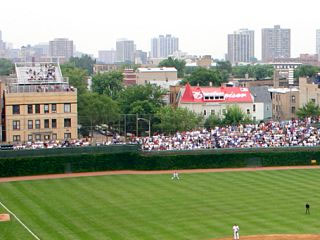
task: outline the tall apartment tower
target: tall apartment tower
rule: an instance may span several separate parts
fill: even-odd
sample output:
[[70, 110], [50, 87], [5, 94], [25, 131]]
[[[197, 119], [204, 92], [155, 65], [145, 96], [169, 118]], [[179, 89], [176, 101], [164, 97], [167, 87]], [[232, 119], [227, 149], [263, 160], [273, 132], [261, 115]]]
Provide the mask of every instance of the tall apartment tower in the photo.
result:
[[241, 29], [237, 31], [236, 31], [232, 34], [228, 34], [228, 53], [227, 57], [229, 61], [233, 64], [236, 64], [240, 62], [252, 62], [254, 58], [254, 31], [252, 30], [245, 29]]
[[290, 58], [291, 54], [291, 30], [289, 29], [284, 29], [280, 28], [280, 25], [275, 25], [274, 28], [266, 28], [262, 29], [262, 61], [265, 62], [269, 62], [274, 61], [275, 58]]
[[159, 35], [159, 37], [157, 38], [152, 38], [151, 41], [151, 58], [166, 58], [170, 55], [179, 50], [179, 38], [173, 36], [169, 34], [165, 35]]
[[121, 63], [134, 63], [135, 57], [135, 46], [134, 41], [131, 40], [121, 39], [116, 41], [116, 62]]
[[0, 50], [4, 50], [5, 48], [5, 44], [2, 39], [2, 32], [0, 29]]
[[61, 57], [67, 59], [71, 58], [72, 57], [74, 52], [74, 48], [73, 41], [65, 38], [57, 38], [52, 41], [49, 42], [49, 53], [51, 57]]
[[98, 57], [99, 61], [104, 63], [107, 64], [114, 64], [116, 61], [116, 51], [114, 50], [102, 50], [98, 51]]
[[317, 29], [316, 32], [316, 52], [318, 55], [318, 61], [320, 61], [320, 29]]

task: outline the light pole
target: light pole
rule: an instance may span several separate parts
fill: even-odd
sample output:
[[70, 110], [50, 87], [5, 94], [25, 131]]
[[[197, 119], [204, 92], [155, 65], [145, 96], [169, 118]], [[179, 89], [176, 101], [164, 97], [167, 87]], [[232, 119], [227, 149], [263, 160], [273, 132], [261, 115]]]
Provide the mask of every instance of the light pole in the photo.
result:
[[148, 134], [149, 132], [149, 139], [151, 136], [151, 122], [149, 118], [149, 120], [144, 118], [137, 118], [137, 123], [140, 119], [141, 120], [148, 122], [149, 128]]

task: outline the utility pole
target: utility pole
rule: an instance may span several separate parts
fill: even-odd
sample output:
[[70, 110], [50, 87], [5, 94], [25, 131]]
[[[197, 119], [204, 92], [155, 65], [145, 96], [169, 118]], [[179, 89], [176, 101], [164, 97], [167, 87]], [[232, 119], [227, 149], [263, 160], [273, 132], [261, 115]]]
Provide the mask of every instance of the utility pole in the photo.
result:
[[136, 113], [136, 137], [138, 137], [138, 113]]

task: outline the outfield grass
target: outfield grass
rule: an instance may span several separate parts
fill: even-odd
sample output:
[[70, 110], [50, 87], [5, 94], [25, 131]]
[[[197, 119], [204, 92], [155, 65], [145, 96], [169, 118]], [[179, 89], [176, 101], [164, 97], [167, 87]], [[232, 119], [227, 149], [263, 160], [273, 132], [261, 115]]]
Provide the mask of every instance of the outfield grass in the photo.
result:
[[[311, 170], [295, 170], [244, 172], [205, 173], [193, 174], [181, 174], [181, 181], [172, 181], [169, 175], [121, 175], [32, 181], [5, 183], [0, 183], [0, 200], [33, 230], [42, 240], [81, 239], [95, 240], [110, 239], [114, 240], [121, 239], [162, 239], [166, 240], [207, 239], [227, 236], [231, 236], [233, 223], [240, 225], [241, 235], [281, 233], [320, 233], [320, 170]], [[0, 239], [20, 239], [33, 239], [15, 220], [9, 223], [0, 223]], [[304, 206], [307, 200], [311, 206], [311, 215], [304, 215]]]

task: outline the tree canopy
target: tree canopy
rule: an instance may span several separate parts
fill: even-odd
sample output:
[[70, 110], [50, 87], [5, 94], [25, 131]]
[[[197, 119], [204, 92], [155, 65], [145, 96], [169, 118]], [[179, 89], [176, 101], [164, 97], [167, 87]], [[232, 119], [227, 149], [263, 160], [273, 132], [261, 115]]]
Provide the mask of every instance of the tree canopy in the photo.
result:
[[200, 67], [196, 69], [191, 73], [191, 74], [182, 81], [182, 84], [186, 84], [186, 82], [189, 82], [190, 85], [195, 86], [199, 84], [201, 86], [209, 86], [211, 81], [213, 86], [220, 86], [222, 82], [226, 81], [225, 80], [222, 75], [220, 70], [214, 69], [208, 69]]
[[96, 60], [92, 59], [90, 56], [85, 54], [86, 55], [82, 55], [79, 59], [79, 57], [72, 57], [70, 58], [68, 63], [75, 67], [83, 69], [87, 71], [89, 75], [92, 75], [93, 73], [93, 66], [96, 62]]
[[314, 76], [318, 73], [320, 72], [320, 67], [309, 65], [301, 65], [297, 69], [296, 68], [294, 73], [296, 78], [303, 77], [310, 77]]
[[186, 63], [184, 60], [173, 59], [172, 57], [168, 57], [170, 58], [161, 61], [158, 66], [161, 67], [175, 67], [177, 70], [178, 74], [178, 78], [182, 78], [184, 75], [184, 71]]
[[244, 123], [248, 123], [252, 122], [250, 116], [243, 112], [241, 108], [237, 105], [231, 105], [233, 106], [228, 106], [226, 110], [223, 114], [223, 124], [228, 125], [236, 125]]
[[154, 114], [160, 107], [164, 105], [164, 96], [167, 92], [158, 86], [147, 84], [145, 85], [136, 85], [130, 86], [124, 89], [120, 94], [118, 99], [122, 112], [126, 114]]
[[87, 80], [88, 78], [87, 71], [73, 66], [68, 64], [62, 64], [61, 67], [62, 73], [64, 77], [68, 77], [69, 79], [69, 84], [74, 87], [77, 88], [78, 94], [78, 95], [81, 94], [85, 93], [87, 90]]
[[247, 73], [250, 78], [254, 78], [258, 80], [259, 80], [267, 78], [271, 78], [273, 75], [274, 69], [272, 65], [263, 64], [265, 65], [259, 64], [255, 65], [251, 65], [247, 64], [249, 65], [239, 66], [234, 66], [232, 69], [232, 74], [237, 78], [244, 78]]
[[2, 58], [1, 60], [0, 58], [0, 76], [3, 75], [10, 75], [14, 69], [14, 65], [10, 60]]
[[320, 109], [319, 105], [316, 105], [316, 103], [312, 101], [310, 101], [302, 107], [298, 109], [296, 113], [299, 118], [304, 119], [302, 118], [312, 117], [312, 118], [320, 116]]
[[157, 128], [163, 132], [168, 133], [174, 133], [178, 131], [186, 131], [193, 130], [201, 125], [203, 117], [187, 109], [183, 108], [175, 108], [171, 106], [165, 106], [161, 108], [156, 112], [156, 117], [159, 121], [159, 124], [156, 125], [156, 129]]
[[116, 99], [118, 97], [119, 93], [123, 88], [123, 76], [122, 72], [114, 71], [110, 71], [112, 72], [99, 73], [93, 76], [92, 79], [92, 91], [97, 93], [106, 95], [112, 98], [112, 99]]

